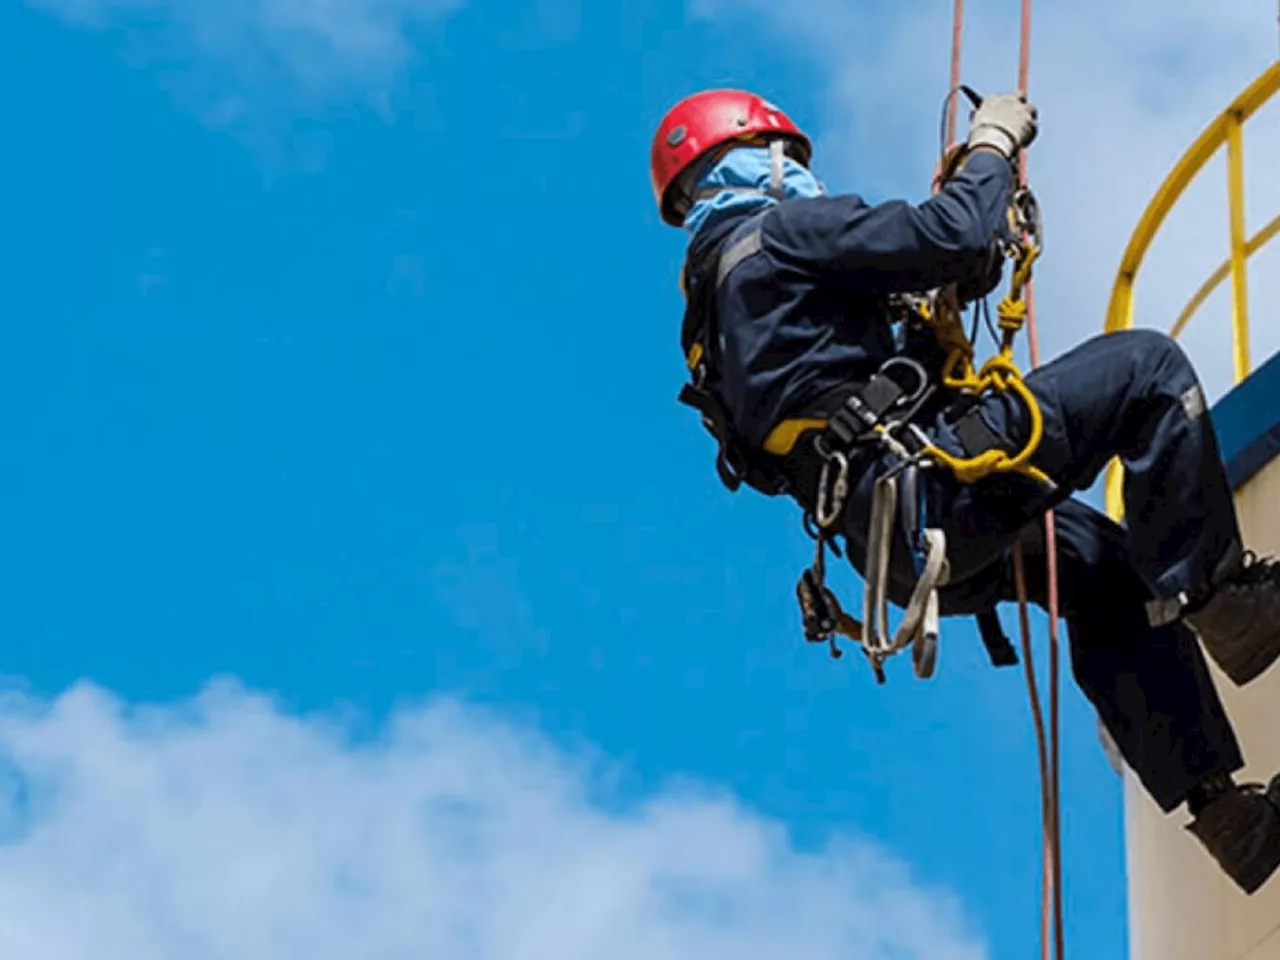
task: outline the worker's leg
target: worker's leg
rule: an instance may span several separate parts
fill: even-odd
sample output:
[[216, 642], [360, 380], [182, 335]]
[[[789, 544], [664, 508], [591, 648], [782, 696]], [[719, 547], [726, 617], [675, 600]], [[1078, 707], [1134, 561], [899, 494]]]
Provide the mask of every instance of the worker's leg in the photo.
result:
[[[1239, 746], [1193, 633], [1180, 621], [1151, 627], [1144, 611], [1151, 592], [1131, 563], [1125, 531], [1100, 513], [1076, 501], [1066, 501], [1055, 510], [1061, 613], [1066, 620], [1074, 675], [1124, 757], [1154, 801], [1168, 814], [1185, 802], [1194, 818], [1188, 827], [1229, 877], [1248, 893], [1257, 890], [1280, 866], [1280, 776], [1267, 791], [1256, 785], [1235, 785], [1230, 774], [1244, 766]], [[946, 612], [973, 612], [995, 600], [1016, 600], [1011, 550], [979, 580], [942, 591]], [[1029, 600], [1047, 608], [1046, 552], [1042, 524], [1033, 524], [1023, 533], [1025, 581]]]
[[[1280, 655], [1280, 573], [1272, 562], [1256, 563], [1244, 556], [1229, 484], [1195, 371], [1178, 345], [1165, 335], [1150, 330], [1133, 330], [1092, 338], [1029, 374], [1025, 380], [1037, 398], [1044, 418], [1044, 436], [1032, 461], [1069, 491], [1088, 489], [1114, 455], [1126, 465], [1125, 508], [1131, 562], [1157, 598], [1172, 602], [1170, 621], [1184, 614], [1220, 666], [1239, 684], [1256, 677]], [[971, 540], [973, 549], [993, 555], [1009, 529], [1037, 516], [1047, 503], [1030, 482], [1012, 478], [971, 488], [940, 491], [954, 506], [942, 522], [952, 540]], [[1018, 446], [1030, 435], [1029, 415], [1013, 394], [989, 394], [974, 411], [984, 428]], [[962, 433], [941, 422], [933, 429], [939, 443], [957, 449]]]
[[[1176, 343], [1156, 332], [1134, 331], [1093, 339], [1027, 375], [1044, 416], [1044, 435], [1033, 461], [1061, 485], [1060, 495], [1089, 488], [1113, 455], [1126, 463], [1126, 530], [1093, 511], [1048, 496], [1028, 479], [1010, 474], [967, 486], [942, 470], [924, 474], [929, 523], [946, 532], [953, 583], [942, 592], [943, 613], [978, 612], [995, 599], [1013, 599], [1010, 545], [1056, 501], [1061, 510], [1063, 609], [1068, 621], [1075, 675], [1153, 798], [1167, 811], [1185, 800], [1196, 819], [1189, 827], [1239, 886], [1255, 890], [1280, 864], [1280, 776], [1268, 791], [1232, 783], [1229, 772], [1241, 766], [1238, 747], [1192, 636], [1178, 616], [1153, 627], [1145, 602], [1215, 588], [1185, 614], [1214, 657], [1238, 681], [1272, 663], [1280, 652], [1280, 580], [1272, 563], [1239, 565], [1240, 537], [1229, 486], [1195, 373]], [[855, 480], [844, 516], [854, 565], [863, 557], [873, 484], [892, 459], [884, 456]], [[988, 431], [1019, 449], [1029, 433], [1028, 416], [1013, 396], [992, 393], [975, 407]], [[965, 455], [969, 429], [941, 419], [925, 426], [935, 444]], [[900, 534], [893, 558], [893, 600], [900, 605], [912, 579], [910, 555]], [[1044, 566], [1043, 545], [1026, 559], [1029, 576]]]
[[[1215, 774], [1229, 774], [1244, 766], [1240, 749], [1194, 634], [1179, 621], [1152, 628], [1145, 613], [1151, 593], [1130, 562], [1125, 531], [1104, 515], [1073, 499], [1055, 509], [1060, 606], [1066, 625], [1075, 680], [1089, 699], [1124, 757], [1158, 805], [1167, 813], [1186, 801], [1192, 790]], [[1042, 524], [1034, 524], [1024, 536], [1024, 567], [1029, 599], [1047, 609], [1046, 555]], [[1011, 558], [1002, 561], [1002, 597], [1006, 602], [1015, 600]]]
[[[1194, 370], [1176, 342], [1152, 330], [1131, 330], [1092, 338], [1027, 374], [1026, 383], [1039, 401], [1045, 432], [1032, 461], [1070, 491], [1088, 490], [1112, 458], [1119, 455], [1125, 465], [1125, 508], [1133, 560], [1157, 596], [1171, 597], [1207, 583], [1217, 565], [1240, 541], [1234, 506], [1216, 440]], [[992, 393], [977, 407], [986, 426], [1019, 446], [1029, 437], [1031, 421], [1014, 393]], [[1027, 520], [1040, 509], [1030, 488], [1024, 487]]]

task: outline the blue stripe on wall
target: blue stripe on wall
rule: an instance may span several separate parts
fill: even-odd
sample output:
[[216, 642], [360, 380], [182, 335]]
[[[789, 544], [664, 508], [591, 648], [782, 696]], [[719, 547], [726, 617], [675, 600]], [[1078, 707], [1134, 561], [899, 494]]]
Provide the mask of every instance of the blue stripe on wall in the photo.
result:
[[1214, 405], [1211, 414], [1220, 441], [1221, 451], [1233, 487], [1239, 488], [1272, 459], [1280, 454], [1280, 353], [1277, 353], [1224, 396]]

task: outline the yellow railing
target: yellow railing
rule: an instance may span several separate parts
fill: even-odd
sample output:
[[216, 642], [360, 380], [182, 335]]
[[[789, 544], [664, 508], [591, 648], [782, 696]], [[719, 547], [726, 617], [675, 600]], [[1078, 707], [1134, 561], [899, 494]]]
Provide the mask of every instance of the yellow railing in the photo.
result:
[[[1215, 118], [1173, 167], [1144, 212], [1128, 244], [1112, 290], [1106, 318], [1106, 331], [1111, 332], [1134, 327], [1134, 285], [1137, 273], [1163, 221], [1196, 176], [1225, 143], [1227, 155], [1230, 255], [1195, 293], [1179, 315], [1170, 333], [1177, 338], [1193, 315], [1229, 275], [1232, 283], [1233, 366], [1237, 384], [1250, 373], [1246, 260], [1280, 232], [1280, 216], [1274, 219], [1252, 237], [1246, 237], [1243, 176], [1243, 124], [1280, 90], [1280, 62], [1276, 63], [1250, 84], [1219, 116]], [[1122, 487], [1123, 471], [1118, 459], [1111, 463], [1106, 480], [1106, 511], [1117, 520], [1123, 515]]]

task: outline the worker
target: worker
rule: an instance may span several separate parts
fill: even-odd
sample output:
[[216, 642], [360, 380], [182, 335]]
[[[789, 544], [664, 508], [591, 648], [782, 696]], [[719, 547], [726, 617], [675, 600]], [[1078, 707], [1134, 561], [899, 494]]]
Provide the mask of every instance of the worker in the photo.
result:
[[[1254, 893], [1280, 865], [1280, 774], [1266, 786], [1234, 782], [1244, 760], [1196, 637], [1232, 681], [1242, 685], [1257, 677], [1280, 656], [1280, 566], [1243, 548], [1230, 489], [1197, 374], [1176, 342], [1159, 332], [1137, 329], [1092, 337], [1024, 378], [1043, 414], [1043, 436], [1031, 461], [1053, 484], [1009, 472], [965, 484], [944, 468], [924, 471], [919, 480], [931, 524], [945, 532], [950, 578], [938, 593], [942, 616], [977, 614], [1014, 598], [1013, 545], [1023, 542], [1031, 600], [1047, 606], [1043, 515], [1056, 510], [1062, 614], [1067, 622], [1074, 675], [1126, 760], [1167, 815], [1186, 804], [1189, 830], [1242, 890]], [[652, 185], [662, 221], [689, 234], [681, 282], [687, 300], [681, 342], [700, 394], [704, 423], [722, 443], [717, 465], [730, 488], [743, 481], [768, 494], [786, 493], [812, 516], [820, 467], [834, 440], [818, 427], [852, 391], [861, 395], [894, 358], [909, 358], [935, 378], [945, 357], [929, 324], [904, 321], [891, 309], [897, 298], [953, 286], [963, 304], [983, 299], [1001, 280], [1017, 157], [1037, 137], [1038, 113], [1021, 94], [990, 95], [971, 113], [957, 168], [934, 195], [917, 204], [829, 194], [811, 170], [812, 142], [781, 109], [756, 94], [724, 89], [698, 93], [677, 103], [660, 122], [651, 145]], [[1027, 408], [1008, 392], [993, 390], [976, 399], [940, 388], [913, 418], [928, 441], [956, 457], [972, 457], [986, 449], [1021, 450], [1031, 431]], [[852, 467], [839, 529], [855, 567], [863, 576], [873, 486], [898, 460], [885, 446], [862, 443], [844, 450]], [[1088, 489], [1113, 455], [1124, 461], [1126, 528], [1071, 495]], [[898, 529], [891, 545], [889, 599], [904, 606], [916, 577], [909, 540]], [[779, 423], [814, 423], [786, 450], [769, 449]]]

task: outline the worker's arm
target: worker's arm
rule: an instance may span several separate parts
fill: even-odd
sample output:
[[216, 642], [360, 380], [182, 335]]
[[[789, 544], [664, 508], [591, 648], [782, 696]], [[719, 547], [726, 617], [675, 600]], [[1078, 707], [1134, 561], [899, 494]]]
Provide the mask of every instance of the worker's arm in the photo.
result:
[[972, 151], [961, 170], [935, 195], [918, 205], [896, 200], [869, 207], [857, 196], [819, 197], [779, 206], [766, 229], [770, 249], [783, 263], [790, 263], [848, 289], [879, 293], [921, 291], [954, 282], [968, 287], [988, 287], [995, 260], [992, 247], [1007, 229], [1007, 207], [1014, 180], [1010, 162], [995, 150], [983, 147]]
[[995, 242], [1007, 228], [1006, 213], [1013, 181], [1011, 162], [1037, 136], [1037, 112], [1022, 93], [986, 97], [971, 115], [966, 163], [938, 194], [916, 207], [900, 200], [869, 207], [857, 197], [817, 198], [781, 205], [765, 229], [774, 255], [846, 288], [877, 293], [921, 291], [954, 282], [964, 289], [984, 291], [994, 285], [1000, 261], [992, 257]]

